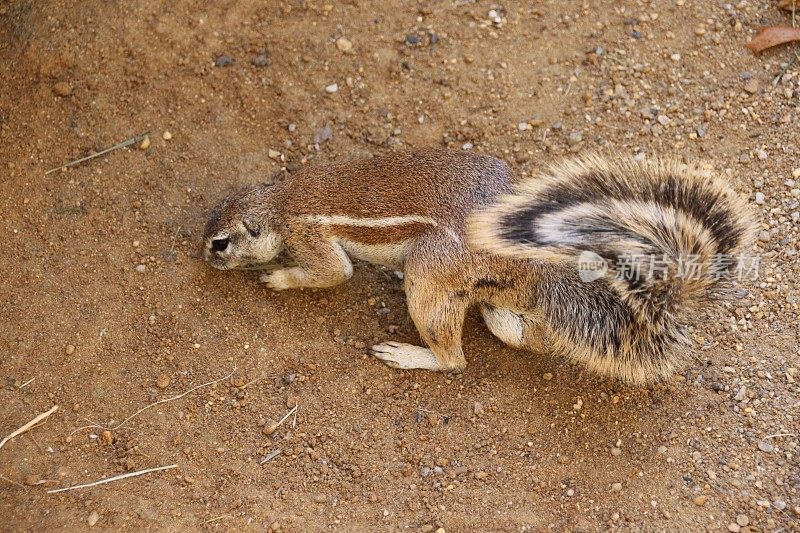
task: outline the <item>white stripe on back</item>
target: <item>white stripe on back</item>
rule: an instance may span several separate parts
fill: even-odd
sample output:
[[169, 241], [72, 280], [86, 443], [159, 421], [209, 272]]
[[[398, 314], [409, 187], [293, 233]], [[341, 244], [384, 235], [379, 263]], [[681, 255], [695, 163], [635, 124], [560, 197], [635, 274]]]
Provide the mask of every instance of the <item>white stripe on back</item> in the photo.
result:
[[434, 219], [419, 215], [412, 215], [396, 216], [377, 218], [357, 218], [341, 215], [307, 215], [303, 217], [306, 221], [324, 224], [335, 225], [347, 225], [361, 227], [373, 227], [377, 228], [402, 225], [414, 223], [420, 223], [434, 226], [438, 225]]

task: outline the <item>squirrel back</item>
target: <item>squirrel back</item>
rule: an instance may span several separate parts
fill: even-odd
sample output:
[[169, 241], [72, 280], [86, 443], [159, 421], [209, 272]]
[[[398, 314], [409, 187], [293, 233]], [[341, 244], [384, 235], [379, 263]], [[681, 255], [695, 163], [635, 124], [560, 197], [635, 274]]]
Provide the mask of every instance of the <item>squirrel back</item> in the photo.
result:
[[674, 349], [688, 341], [680, 321], [686, 312], [722, 295], [735, 278], [751, 274], [756, 262], [746, 255], [755, 235], [755, 224], [745, 201], [723, 181], [674, 162], [634, 163], [589, 156], [553, 166], [541, 177], [522, 182], [513, 194], [504, 196], [489, 208], [471, 217], [468, 236], [473, 247], [495, 254], [525, 260], [519, 263], [537, 272], [536, 299], [544, 314], [554, 350], [601, 373], [635, 383], [649, 383], [672, 375], [679, 358]]

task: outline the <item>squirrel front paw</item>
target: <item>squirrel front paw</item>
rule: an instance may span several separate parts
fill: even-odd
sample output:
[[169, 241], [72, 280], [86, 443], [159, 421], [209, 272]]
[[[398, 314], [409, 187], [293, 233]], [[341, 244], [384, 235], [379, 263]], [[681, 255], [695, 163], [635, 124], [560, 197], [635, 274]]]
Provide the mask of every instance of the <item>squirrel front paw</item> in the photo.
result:
[[259, 281], [265, 284], [270, 288], [274, 290], [284, 290], [296, 288], [299, 286], [295, 278], [290, 269], [280, 269], [267, 273], [261, 274], [259, 277]]

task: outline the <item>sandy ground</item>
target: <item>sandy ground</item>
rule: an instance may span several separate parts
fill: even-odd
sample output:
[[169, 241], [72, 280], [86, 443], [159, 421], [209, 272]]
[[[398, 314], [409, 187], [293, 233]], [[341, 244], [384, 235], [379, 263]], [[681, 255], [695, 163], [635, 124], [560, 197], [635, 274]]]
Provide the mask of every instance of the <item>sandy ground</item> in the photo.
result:
[[[771, 82], [791, 54], [786, 47], [754, 57], [743, 45], [761, 24], [790, 22], [772, 1], [504, 1], [366, 1], [80, 2], [7, 0], [0, 4], [0, 278], [0, 434], [5, 435], [57, 403], [61, 408], [42, 425], [0, 448], [0, 530], [125, 530], [558, 531], [635, 530], [800, 531], [798, 288], [798, 138], [799, 68], [793, 65], [780, 83]], [[370, 266], [358, 267], [352, 281], [332, 290], [272, 294], [258, 284], [254, 273], [213, 272], [196, 257], [207, 209], [230, 190], [318, 161], [408, 147], [444, 146], [482, 151], [507, 159], [517, 175], [533, 175], [546, 162], [583, 150], [618, 151], [623, 157], [669, 155], [706, 164], [749, 197], [764, 226], [760, 236], [761, 276], [734, 299], [696, 318], [689, 366], [670, 382], [651, 388], [634, 388], [598, 378], [557, 359], [504, 348], [473, 315], [465, 329], [469, 367], [461, 377], [391, 370], [368, 356], [363, 346], [389, 338], [418, 343], [397, 278]], [[65, 171], [44, 171], [146, 131], [152, 136], [149, 149], [125, 149]], [[172, 463], [178, 468], [81, 490], [48, 495], [45, 491]], [[91, 424], [113, 428], [144, 406], [231, 373], [232, 377], [145, 411], [116, 429], [80, 428]], [[270, 435], [266, 429], [296, 404], [299, 410]]]

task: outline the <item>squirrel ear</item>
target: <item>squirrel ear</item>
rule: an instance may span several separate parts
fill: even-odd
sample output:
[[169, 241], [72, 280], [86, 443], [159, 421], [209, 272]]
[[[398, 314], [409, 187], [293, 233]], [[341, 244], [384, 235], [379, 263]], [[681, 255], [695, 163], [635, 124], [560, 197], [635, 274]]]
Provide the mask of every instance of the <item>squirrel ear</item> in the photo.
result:
[[252, 216], [247, 215], [243, 217], [242, 222], [245, 227], [252, 237], [258, 237], [261, 232], [260, 226]]

